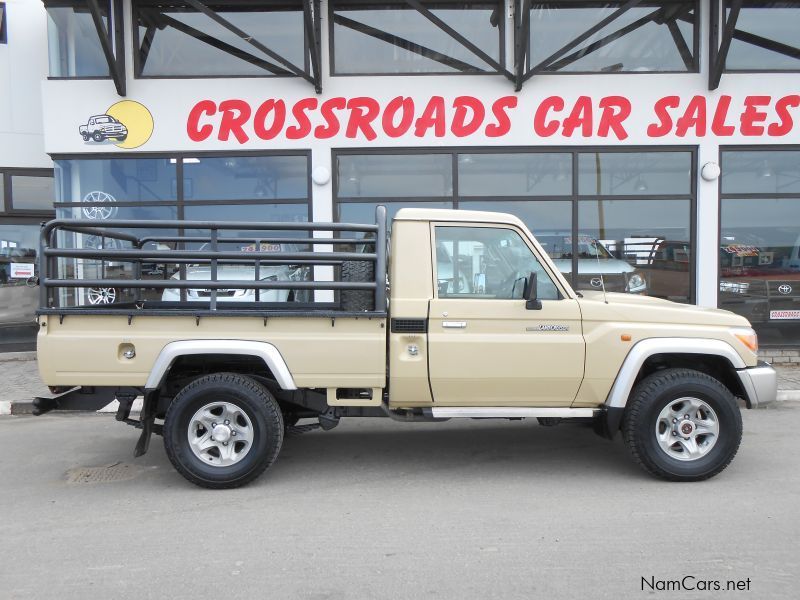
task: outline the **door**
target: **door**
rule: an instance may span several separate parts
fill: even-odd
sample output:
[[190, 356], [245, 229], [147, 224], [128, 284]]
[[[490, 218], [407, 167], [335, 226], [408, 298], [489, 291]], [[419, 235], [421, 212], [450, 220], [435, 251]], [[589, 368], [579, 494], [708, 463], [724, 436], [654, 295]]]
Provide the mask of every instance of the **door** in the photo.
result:
[[[429, 311], [429, 377], [435, 405], [460, 406], [570, 406], [583, 378], [585, 349], [578, 303], [559, 287], [519, 231], [511, 227], [436, 224], [433, 229], [435, 272], [435, 288]], [[525, 281], [532, 271], [537, 274], [537, 289], [542, 309], [527, 310], [524, 295]]]

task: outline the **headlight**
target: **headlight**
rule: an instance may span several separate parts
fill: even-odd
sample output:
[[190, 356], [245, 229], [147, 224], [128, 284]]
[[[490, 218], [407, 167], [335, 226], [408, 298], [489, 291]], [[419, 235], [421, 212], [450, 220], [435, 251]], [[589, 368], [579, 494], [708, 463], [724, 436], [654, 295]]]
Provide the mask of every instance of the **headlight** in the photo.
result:
[[628, 293], [634, 293], [644, 291], [646, 287], [646, 282], [644, 278], [641, 274], [635, 272], [628, 278], [627, 289]]

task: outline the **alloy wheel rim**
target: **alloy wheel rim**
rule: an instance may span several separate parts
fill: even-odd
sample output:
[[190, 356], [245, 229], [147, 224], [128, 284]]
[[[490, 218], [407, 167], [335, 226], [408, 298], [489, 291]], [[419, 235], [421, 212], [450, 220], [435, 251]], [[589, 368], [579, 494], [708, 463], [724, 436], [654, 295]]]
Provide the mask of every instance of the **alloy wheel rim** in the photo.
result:
[[715, 412], [706, 401], [693, 397], [682, 397], [672, 401], [661, 410], [656, 421], [655, 430], [656, 439], [659, 447], [666, 455], [680, 461], [687, 462], [699, 460], [708, 454], [717, 443], [719, 436], [719, 421]]
[[195, 412], [189, 422], [187, 434], [190, 448], [193, 454], [205, 464], [216, 467], [227, 467], [239, 463], [249, 452], [253, 443], [254, 431], [251, 419], [239, 406], [226, 401], [216, 401], [205, 405]]

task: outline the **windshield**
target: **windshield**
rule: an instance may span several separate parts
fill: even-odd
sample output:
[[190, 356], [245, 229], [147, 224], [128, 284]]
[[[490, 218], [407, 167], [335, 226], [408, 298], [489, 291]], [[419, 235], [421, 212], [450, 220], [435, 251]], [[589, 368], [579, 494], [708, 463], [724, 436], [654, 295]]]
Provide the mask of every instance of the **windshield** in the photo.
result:
[[[550, 256], [554, 259], [572, 259], [572, 236], [567, 234], [542, 234], [535, 237]], [[580, 235], [578, 239], [578, 258], [605, 259], [611, 259], [613, 258], [605, 247], [597, 240], [590, 236]]]
[[114, 121], [111, 117], [105, 116], [104, 117], [100, 117], [96, 118], [95, 122], [99, 124], [103, 124], [110, 123], [114, 122]]

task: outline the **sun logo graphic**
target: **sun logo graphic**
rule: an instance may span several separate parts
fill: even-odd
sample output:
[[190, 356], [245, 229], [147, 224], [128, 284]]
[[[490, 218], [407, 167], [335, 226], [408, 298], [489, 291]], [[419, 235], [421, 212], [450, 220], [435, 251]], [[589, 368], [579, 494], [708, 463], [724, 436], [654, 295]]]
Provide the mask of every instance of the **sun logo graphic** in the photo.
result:
[[112, 105], [102, 114], [93, 115], [89, 117], [86, 124], [79, 126], [79, 132], [85, 142], [90, 143], [108, 144], [112, 143], [120, 148], [129, 149], [140, 147], [148, 141], [152, 134], [154, 127], [154, 121], [151, 113], [145, 106], [138, 102], [130, 100], [123, 100]]

